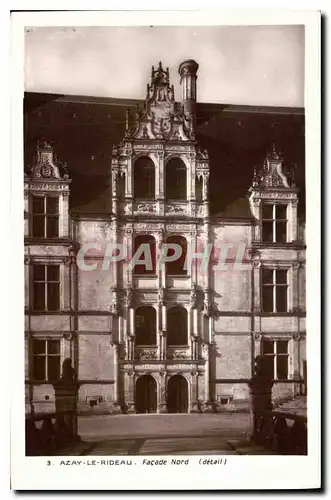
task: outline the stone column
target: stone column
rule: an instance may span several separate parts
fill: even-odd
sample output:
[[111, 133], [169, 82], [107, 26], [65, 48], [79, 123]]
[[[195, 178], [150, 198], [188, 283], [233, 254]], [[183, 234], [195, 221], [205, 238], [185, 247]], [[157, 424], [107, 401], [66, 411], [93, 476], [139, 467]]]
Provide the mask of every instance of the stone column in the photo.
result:
[[193, 310], [193, 334], [197, 336], [198, 336], [199, 332], [198, 331], [198, 310], [199, 309], [195, 308]]
[[187, 322], [187, 342], [186, 340], [187, 345], [189, 345], [190, 337], [191, 339], [192, 321], [192, 309], [193, 308], [189, 307], [187, 313], [187, 317], [188, 321]]
[[120, 376], [119, 363], [119, 353], [120, 345], [116, 342], [117, 343], [113, 343], [114, 355], [114, 385], [113, 406], [113, 413], [121, 413], [121, 410], [119, 394], [119, 380]]
[[132, 256], [133, 250], [133, 229], [130, 228], [125, 230], [125, 234], [123, 238], [123, 243], [126, 247], [127, 259], [126, 263], [123, 263], [123, 284], [124, 288], [132, 288], [132, 271], [129, 266], [129, 262], [131, 261], [133, 254]]
[[206, 363], [205, 364], [205, 402], [208, 403], [210, 399], [209, 386], [209, 347], [210, 346], [206, 345], [204, 347]]
[[68, 237], [69, 235], [69, 191], [67, 192], [63, 192], [61, 197], [60, 195], [60, 198], [59, 203], [60, 217], [60, 221], [59, 236], [62, 237]]
[[126, 181], [126, 188], [125, 197], [128, 198], [132, 198], [132, 191], [133, 193], [132, 186], [132, 162], [133, 164], [132, 156], [130, 156], [130, 157], [127, 164]]
[[262, 354], [261, 349], [262, 339], [262, 335], [259, 333], [254, 333], [254, 355], [257, 356]]
[[30, 302], [32, 302], [32, 297], [30, 297], [30, 257], [25, 255], [24, 260], [24, 274], [25, 280], [24, 278], [25, 288], [25, 307], [26, 309], [30, 309]]
[[297, 241], [298, 237], [298, 226], [297, 207], [298, 201], [299, 200], [295, 199], [289, 203], [287, 211], [288, 223], [289, 224], [287, 237], [287, 241], [291, 242], [293, 241]]
[[198, 371], [196, 380], [197, 388], [197, 400], [199, 401], [200, 411], [203, 412], [207, 412], [208, 407], [205, 403], [205, 377], [204, 373], [199, 372]]
[[126, 413], [136, 413], [135, 404], [135, 381], [134, 372], [130, 370], [130, 371], [126, 372], [125, 374], [125, 378], [124, 382], [125, 386], [124, 388], [125, 396], [125, 403]]
[[192, 370], [191, 375], [191, 407], [190, 412], [193, 413], [199, 413], [200, 411], [198, 397], [198, 371], [196, 370]]
[[197, 350], [198, 337], [193, 335], [191, 337], [191, 348], [192, 358], [193, 360], [197, 360], [198, 358], [198, 348]]
[[134, 314], [135, 312], [133, 308], [129, 306], [128, 310], [129, 312], [129, 332], [130, 336], [134, 336], [135, 334]]
[[166, 375], [164, 371], [163, 370], [159, 372], [160, 377], [159, 381], [160, 383], [159, 390], [158, 405], [157, 412], [160, 413], [167, 413], [166, 394]]
[[209, 213], [209, 209], [208, 192], [208, 186], [209, 172], [204, 172], [203, 175], [203, 182], [202, 191], [203, 191], [202, 195], [203, 205], [203, 215], [204, 217], [208, 217]]
[[164, 172], [164, 152], [162, 151], [163, 152], [158, 152], [158, 163], [159, 175], [155, 176], [159, 183], [156, 187], [156, 196], [160, 199], [164, 199], [164, 177], [165, 179]]
[[118, 400], [119, 393], [118, 389], [119, 375], [119, 369], [118, 371], [119, 365], [118, 361], [119, 355], [119, 346], [117, 343], [113, 343], [113, 353], [114, 359], [113, 357], [114, 363], [114, 402], [117, 402]]
[[160, 260], [162, 252], [163, 238], [163, 234], [158, 233], [157, 232], [155, 236], [156, 242], [156, 267], [157, 281], [157, 285], [159, 289], [163, 287], [164, 287], [162, 274], [163, 272], [164, 264], [160, 263]]
[[118, 175], [116, 170], [112, 170], [112, 210], [113, 214], [117, 214], [117, 204], [118, 206], [117, 199], [117, 175]]

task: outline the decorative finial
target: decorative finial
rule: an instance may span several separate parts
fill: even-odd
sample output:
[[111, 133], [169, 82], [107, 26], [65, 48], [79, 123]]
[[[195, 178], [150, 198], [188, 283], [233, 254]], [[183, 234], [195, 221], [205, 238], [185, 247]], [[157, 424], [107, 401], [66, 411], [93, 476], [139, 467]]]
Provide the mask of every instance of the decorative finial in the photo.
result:
[[276, 147], [274, 142], [272, 145], [272, 150], [271, 154], [268, 154], [268, 159], [275, 160], [280, 160], [281, 158], [281, 154], [277, 152]]
[[162, 70], [162, 63], [160, 60], [159, 65], [159, 70]]
[[253, 180], [252, 184], [254, 187], [258, 186], [259, 182], [258, 183], [259, 178], [257, 173], [257, 169], [258, 168], [254, 167], [253, 174]]

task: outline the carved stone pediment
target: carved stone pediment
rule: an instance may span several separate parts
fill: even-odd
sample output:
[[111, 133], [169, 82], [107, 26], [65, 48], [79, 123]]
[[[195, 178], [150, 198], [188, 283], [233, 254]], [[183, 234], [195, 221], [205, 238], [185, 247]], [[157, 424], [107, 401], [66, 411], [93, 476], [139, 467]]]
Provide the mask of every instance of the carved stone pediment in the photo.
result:
[[276, 150], [274, 144], [273, 146], [272, 152], [268, 154], [262, 166], [258, 171], [255, 168], [253, 176], [252, 188], [294, 188], [295, 186], [294, 174], [292, 170], [285, 168], [282, 156]]
[[36, 158], [31, 168], [29, 173], [31, 179], [36, 180], [49, 180], [51, 181], [65, 179], [69, 179], [66, 163], [62, 163], [56, 160], [53, 146], [45, 141], [41, 141], [43, 142], [37, 144]]
[[[156, 141], [164, 140], [171, 141], [185, 141], [194, 139], [194, 130], [193, 123], [190, 117], [185, 117], [183, 111], [175, 104], [174, 86], [170, 85], [169, 68], [163, 69], [161, 61], [157, 68], [152, 67], [151, 78], [151, 83], [147, 85], [147, 91], [145, 103], [143, 108], [137, 108], [132, 124], [131, 119], [129, 112], [126, 113], [126, 118], [125, 137], [127, 140]], [[118, 156], [121, 152], [116, 150], [112, 157]]]

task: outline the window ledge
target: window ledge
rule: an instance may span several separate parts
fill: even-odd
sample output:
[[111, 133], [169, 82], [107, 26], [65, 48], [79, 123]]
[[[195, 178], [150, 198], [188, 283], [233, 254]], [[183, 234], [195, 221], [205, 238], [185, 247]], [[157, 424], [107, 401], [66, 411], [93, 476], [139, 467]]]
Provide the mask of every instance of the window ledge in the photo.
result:
[[166, 278], [191, 278], [191, 276], [187, 274], [178, 274], [174, 275], [167, 275]]
[[69, 236], [65, 236], [53, 238], [43, 238], [39, 237], [25, 236], [25, 244], [43, 245], [47, 244], [48, 245], [72, 245], [72, 244], [74, 240]]
[[157, 348], [157, 344], [150, 345], [146, 344], [147, 345], [143, 344], [145, 345], [136, 344], [136, 346], [134, 347], [139, 348], [146, 349], [149, 348]]
[[260, 248], [264, 247], [269, 248], [285, 248], [283, 247], [290, 248], [297, 248], [302, 249], [307, 248], [305, 244], [299, 241], [283, 242], [265, 242], [261, 240], [253, 240], [252, 243], [252, 247], [255, 248]]
[[133, 272], [132, 276], [135, 278], [146, 278], [153, 279], [157, 278], [157, 274], [143, 274], [145, 273], [135, 274]]
[[283, 312], [264, 312], [262, 311], [256, 314], [262, 317], [293, 317], [304, 316], [307, 314], [303, 311], [299, 311]]
[[187, 349], [190, 347], [187, 345], [168, 345], [167, 348], [167, 349], [171, 348], [169, 349]]

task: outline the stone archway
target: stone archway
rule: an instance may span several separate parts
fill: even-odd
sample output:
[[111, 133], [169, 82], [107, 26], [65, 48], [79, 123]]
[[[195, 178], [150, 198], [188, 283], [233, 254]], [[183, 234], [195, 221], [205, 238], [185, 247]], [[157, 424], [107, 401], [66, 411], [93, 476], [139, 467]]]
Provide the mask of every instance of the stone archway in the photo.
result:
[[144, 375], [139, 377], [136, 383], [136, 413], [156, 413], [157, 409], [157, 385], [155, 379], [150, 375]]
[[169, 379], [167, 387], [167, 407], [168, 413], [188, 413], [188, 409], [189, 405], [188, 400], [188, 383], [186, 379], [181, 375], [174, 375]]

